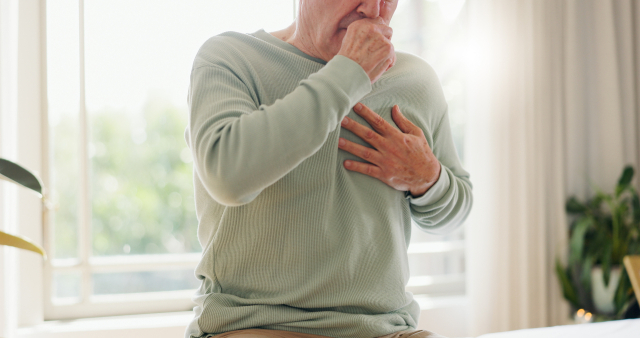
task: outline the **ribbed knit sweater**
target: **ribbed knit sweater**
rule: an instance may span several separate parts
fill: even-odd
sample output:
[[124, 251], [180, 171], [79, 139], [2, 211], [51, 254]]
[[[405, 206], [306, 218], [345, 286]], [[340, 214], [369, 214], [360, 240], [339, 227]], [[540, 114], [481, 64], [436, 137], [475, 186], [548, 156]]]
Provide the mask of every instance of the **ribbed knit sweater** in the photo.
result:
[[[420, 310], [412, 295], [404, 290], [409, 277], [407, 250], [411, 234], [411, 217], [425, 231], [444, 234], [464, 221], [472, 205], [471, 185], [468, 173], [462, 168], [452, 140], [445, 99], [435, 72], [424, 60], [406, 53], [397, 53], [397, 63], [373, 85], [364, 70], [355, 62], [343, 56], [336, 56], [329, 62], [314, 58], [262, 30], [252, 34], [229, 32], [210, 38], [201, 48], [194, 61], [189, 92], [190, 117], [185, 137], [194, 156], [194, 179], [199, 240], [203, 248], [202, 258], [195, 272], [202, 283], [195, 296], [194, 318], [187, 330], [186, 337], [199, 337], [246, 328], [278, 329], [335, 337], [375, 337], [416, 327]], [[365, 142], [339, 125], [345, 115], [368, 126], [352, 109], [357, 102], [362, 102], [395, 126], [390, 113], [396, 103], [408, 119], [421, 128], [441, 167], [440, 178], [422, 197], [414, 198], [374, 178], [344, 169], [345, 159], [362, 160], [338, 148], [339, 136], [369, 147]]]

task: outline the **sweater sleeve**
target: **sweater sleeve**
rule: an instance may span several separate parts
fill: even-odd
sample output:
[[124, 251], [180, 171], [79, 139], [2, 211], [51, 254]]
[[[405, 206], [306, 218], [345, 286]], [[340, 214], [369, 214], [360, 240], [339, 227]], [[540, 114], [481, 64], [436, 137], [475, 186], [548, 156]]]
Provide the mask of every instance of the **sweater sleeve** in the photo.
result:
[[452, 137], [448, 115], [446, 111], [434, 133], [432, 150], [440, 162], [441, 168], [439, 179], [424, 195], [415, 198], [407, 194], [410, 205], [412, 217], [419, 227], [428, 232], [438, 234], [445, 234], [462, 224], [470, 212], [472, 205], [472, 185], [469, 179], [469, 173], [462, 168]]
[[369, 78], [359, 64], [343, 56], [336, 56], [319, 71], [301, 82], [294, 91], [269, 106], [262, 105], [257, 107], [248, 90], [249, 84], [243, 82], [229, 69], [213, 64], [196, 67], [192, 72], [189, 100], [190, 106], [190, 119], [186, 137], [194, 156], [194, 166], [196, 173], [208, 192], [218, 203], [229, 206], [238, 206], [251, 202], [266, 188], [274, 183], [320, 149], [329, 135], [353, 106], [372, 90]]

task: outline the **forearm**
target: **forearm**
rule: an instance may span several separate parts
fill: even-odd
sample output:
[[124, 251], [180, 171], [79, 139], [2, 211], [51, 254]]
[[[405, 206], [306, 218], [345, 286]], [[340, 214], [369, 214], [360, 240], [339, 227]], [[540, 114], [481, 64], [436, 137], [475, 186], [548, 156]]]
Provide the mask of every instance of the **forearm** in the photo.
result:
[[370, 80], [359, 65], [345, 57], [336, 57], [318, 72], [306, 79], [291, 93], [269, 106], [256, 107], [242, 83], [230, 73], [217, 69], [194, 70], [192, 81], [190, 129], [188, 135], [194, 156], [194, 164], [198, 175], [213, 198], [225, 205], [240, 205], [250, 202], [264, 189], [277, 181], [318, 150], [353, 105], [371, 90]]
[[434, 153], [439, 160], [441, 165], [440, 176], [434, 185], [422, 196], [415, 198], [408, 194], [413, 220], [424, 230], [432, 233], [445, 234], [462, 224], [469, 214], [473, 204], [472, 185], [469, 179], [469, 173], [462, 168], [453, 141], [449, 124], [448, 117], [445, 113], [438, 128], [434, 135]]
[[442, 165], [440, 178], [434, 186], [422, 196], [417, 198], [409, 197], [412, 216], [417, 225], [424, 230], [431, 233], [442, 234], [448, 233], [462, 224], [470, 212], [473, 202], [471, 185], [467, 178], [458, 177], [448, 168]]

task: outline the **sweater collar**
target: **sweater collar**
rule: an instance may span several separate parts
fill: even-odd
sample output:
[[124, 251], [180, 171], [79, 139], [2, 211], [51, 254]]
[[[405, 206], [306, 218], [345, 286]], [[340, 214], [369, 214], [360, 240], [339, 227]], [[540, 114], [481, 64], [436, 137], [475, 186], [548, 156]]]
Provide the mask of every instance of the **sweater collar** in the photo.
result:
[[303, 52], [294, 46], [286, 42], [279, 39], [265, 31], [262, 29], [251, 34], [251, 35], [271, 44], [308, 59], [322, 64], [326, 64], [327, 62], [321, 59], [313, 57]]

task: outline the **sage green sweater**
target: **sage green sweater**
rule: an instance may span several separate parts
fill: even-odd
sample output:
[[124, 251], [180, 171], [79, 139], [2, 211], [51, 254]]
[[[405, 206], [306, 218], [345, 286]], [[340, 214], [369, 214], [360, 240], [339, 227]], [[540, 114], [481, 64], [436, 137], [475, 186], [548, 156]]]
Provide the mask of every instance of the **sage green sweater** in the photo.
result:
[[[194, 156], [194, 182], [199, 223], [198, 237], [204, 251], [195, 273], [202, 283], [195, 296], [194, 318], [187, 330], [186, 337], [197, 337], [246, 328], [278, 329], [336, 337], [375, 337], [416, 327], [420, 310], [412, 295], [404, 290], [409, 276], [407, 250], [411, 234], [411, 217], [426, 232], [445, 233], [460, 225], [469, 213], [472, 203], [470, 175], [462, 168], [452, 140], [446, 104], [437, 76], [425, 61], [411, 54], [397, 53], [397, 63], [372, 86], [366, 73], [357, 63], [343, 56], [336, 56], [328, 63], [310, 56], [261, 30], [251, 35], [229, 32], [211, 38], [201, 47], [194, 61], [189, 95], [190, 117], [186, 138]], [[363, 124], [367, 123], [350, 109], [358, 102], [363, 103], [391, 122], [391, 106], [398, 104], [406, 117], [421, 128], [441, 165], [441, 174], [437, 182], [421, 197], [413, 198], [405, 192], [395, 190], [377, 179], [346, 170], [342, 164], [345, 159], [361, 160], [337, 148], [339, 136], [366, 146], [361, 139], [338, 125], [346, 115]]]

